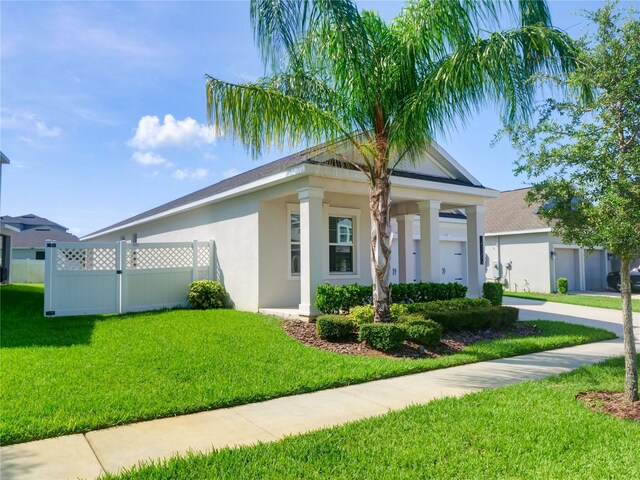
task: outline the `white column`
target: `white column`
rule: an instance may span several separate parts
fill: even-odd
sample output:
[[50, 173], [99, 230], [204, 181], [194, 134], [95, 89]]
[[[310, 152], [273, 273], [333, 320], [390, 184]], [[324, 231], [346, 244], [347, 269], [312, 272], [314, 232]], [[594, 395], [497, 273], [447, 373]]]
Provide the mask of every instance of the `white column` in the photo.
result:
[[398, 251], [399, 273], [399, 281], [402, 283], [412, 283], [416, 280], [415, 269], [414, 248], [413, 231], [413, 223], [414, 215], [397, 215], [398, 231]]
[[482, 285], [485, 280], [484, 236], [485, 220], [485, 209], [484, 205], [477, 205], [469, 207], [465, 207], [465, 211], [467, 218], [467, 241], [468, 283], [468, 297], [475, 298], [482, 296]]
[[440, 253], [439, 214], [441, 201], [429, 200], [428, 201], [418, 202], [418, 206], [420, 217], [420, 254], [421, 282], [439, 282], [441, 278]]
[[301, 257], [300, 276], [301, 298], [299, 306], [299, 314], [305, 316], [313, 316], [321, 313], [314, 305], [317, 287], [323, 280], [323, 249], [325, 244], [323, 230], [323, 198], [324, 190], [320, 188], [308, 187], [297, 191], [300, 205], [300, 252]]
[[578, 277], [579, 281], [577, 287], [579, 291], [586, 291], [585, 260], [585, 252], [584, 248], [579, 248], [578, 253]]

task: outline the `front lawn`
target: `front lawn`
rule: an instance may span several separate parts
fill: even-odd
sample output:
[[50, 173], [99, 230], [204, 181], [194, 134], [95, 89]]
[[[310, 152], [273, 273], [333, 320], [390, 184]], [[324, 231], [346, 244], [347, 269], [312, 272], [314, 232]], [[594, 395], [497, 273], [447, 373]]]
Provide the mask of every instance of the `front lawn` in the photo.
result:
[[241, 404], [376, 379], [613, 338], [611, 332], [555, 322], [535, 321], [544, 334], [538, 337], [511, 338], [474, 344], [454, 355], [431, 359], [408, 360], [343, 355], [303, 346], [286, 335], [275, 318], [230, 310], [209, 311], [171, 310], [122, 315], [101, 315], [47, 319], [42, 316], [43, 290], [41, 286], [9, 285], [0, 288], [2, 341], [0, 351], [0, 433], [3, 445], [90, 430], [137, 421]]
[[[617, 297], [613, 297], [592, 295], [568, 294], [564, 295], [560, 294], [531, 293], [527, 292], [515, 292], [505, 291], [504, 296], [521, 298], [544, 301], [584, 306], [610, 309], [621, 310], [621, 298]], [[632, 299], [632, 307], [633, 311], [640, 311], [640, 300]]]
[[235, 449], [225, 449], [206, 455], [197, 454], [106, 478], [123, 480], [162, 479], [359, 479], [477, 479], [486, 478], [569, 479], [640, 478], [640, 422], [619, 419], [591, 411], [574, 398], [577, 393], [592, 389], [621, 390], [625, 366], [621, 358], [540, 381], [525, 383], [469, 395], [458, 399], [443, 399], [379, 417], [286, 439], [279, 442]]

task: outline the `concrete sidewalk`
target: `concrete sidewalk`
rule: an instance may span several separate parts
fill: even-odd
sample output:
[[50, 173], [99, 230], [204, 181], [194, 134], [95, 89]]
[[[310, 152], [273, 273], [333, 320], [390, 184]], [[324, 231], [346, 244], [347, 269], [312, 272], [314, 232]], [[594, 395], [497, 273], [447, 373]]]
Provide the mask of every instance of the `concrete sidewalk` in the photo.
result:
[[[144, 422], [97, 431], [8, 446], [0, 449], [2, 480], [19, 479], [57, 479], [94, 478], [105, 472], [113, 473], [151, 459], [158, 460], [188, 452], [205, 452], [215, 448], [246, 445], [277, 440], [283, 437], [370, 417], [448, 396], [460, 396], [473, 392], [547, 377], [623, 354], [622, 341], [618, 339], [608, 341], [410, 375], [224, 409]], [[609, 314], [593, 308], [585, 318], [579, 319], [575, 314], [540, 312], [520, 304], [523, 320], [530, 317], [552, 319], [554, 315], [570, 317], [575, 323], [606, 322]], [[615, 321], [610, 318], [610, 329], [615, 330]]]

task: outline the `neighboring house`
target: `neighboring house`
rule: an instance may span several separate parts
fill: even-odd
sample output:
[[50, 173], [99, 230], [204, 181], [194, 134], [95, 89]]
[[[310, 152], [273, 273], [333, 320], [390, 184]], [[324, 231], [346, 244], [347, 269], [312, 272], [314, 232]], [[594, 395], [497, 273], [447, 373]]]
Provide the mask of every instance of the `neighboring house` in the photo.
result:
[[551, 233], [551, 228], [538, 214], [540, 205], [527, 205], [525, 198], [530, 188], [524, 188], [515, 190], [501, 192], [499, 197], [487, 200], [486, 207], [485, 246], [487, 258], [487, 279], [500, 279], [504, 282], [506, 289], [513, 291], [528, 291], [545, 293], [557, 291], [557, 278], [564, 277], [568, 279], [570, 291], [601, 290], [606, 289], [606, 275], [611, 269], [612, 256], [602, 248], [589, 251], [576, 245], [568, 245]]
[[32, 214], [28, 214], [16, 217], [8, 216], [0, 217], [3, 225], [18, 230], [12, 236], [12, 243], [11, 248], [12, 256], [11, 265], [13, 282], [44, 282], [45, 241], [50, 240], [64, 242], [79, 242], [78, 237], [67, 232], [68, 228], [44, 218]]
[[[11, 279], [11, 275], [12, 235], [20, 231], [18, 228], [4, 224], [0, 218], [0, 283], [10, 283]], [[0, 150], [0, 200], [2, 197], [1, 189], [2, 181], [2, 165], [6, 164], [10, 164], [10, 160]]]
[[[325, 282], [336, 284], [371, 284], [370, 245], [369, 187], [364, 175], [338, 159], [351, 154], [347, 150], [322, 146], [308, 149], [233, 177], [83, 237], [83, 241], [111, 241], [126, 240], [136, 242], [214, 241], [217, 278], [223, 282], [235, 306], [240, 309], [254, 311], [265, 308], [297, 308], [300, 315], [315, 315], [317, 311], [314, 306], [316, 286]], [[397, 233], [394, 240], [396, 265], [393, 278], [401, 282], [442, 281], [440, 212], [464, 208], [468, 222], [460, 234], [469, 246], [465, 267], [470, 296], [479, 296], [485, 276], [484, 255], [480, 252], [484, 230], [484, 205], [486, 199], [497, 196], [498, 192], [484, 187], [440, 147], [434, 146], [428, 150], [419, 164], [392, 173], [391, 214], [395, 221]], [[421, 217], [417, 226], [422, 240], [415, 255], [414, 220], [417, 213]]]

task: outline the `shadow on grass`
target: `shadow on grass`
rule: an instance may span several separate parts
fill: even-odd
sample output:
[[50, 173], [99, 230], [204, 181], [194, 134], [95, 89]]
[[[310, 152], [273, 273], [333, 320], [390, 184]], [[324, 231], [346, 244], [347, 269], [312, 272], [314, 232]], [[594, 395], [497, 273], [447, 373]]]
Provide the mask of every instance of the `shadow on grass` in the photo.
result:
[[33, 347], [64, 347], [81, 344], [90, 344], [95, 323], [101, 319], [96, 316], [88, 316], [57, 318], [46, 318], [43, 313], [44, 295], [42, 285], [5, 285], [0, 288], [0, 327], [2, 335], [0, 343], [0, 348]]

